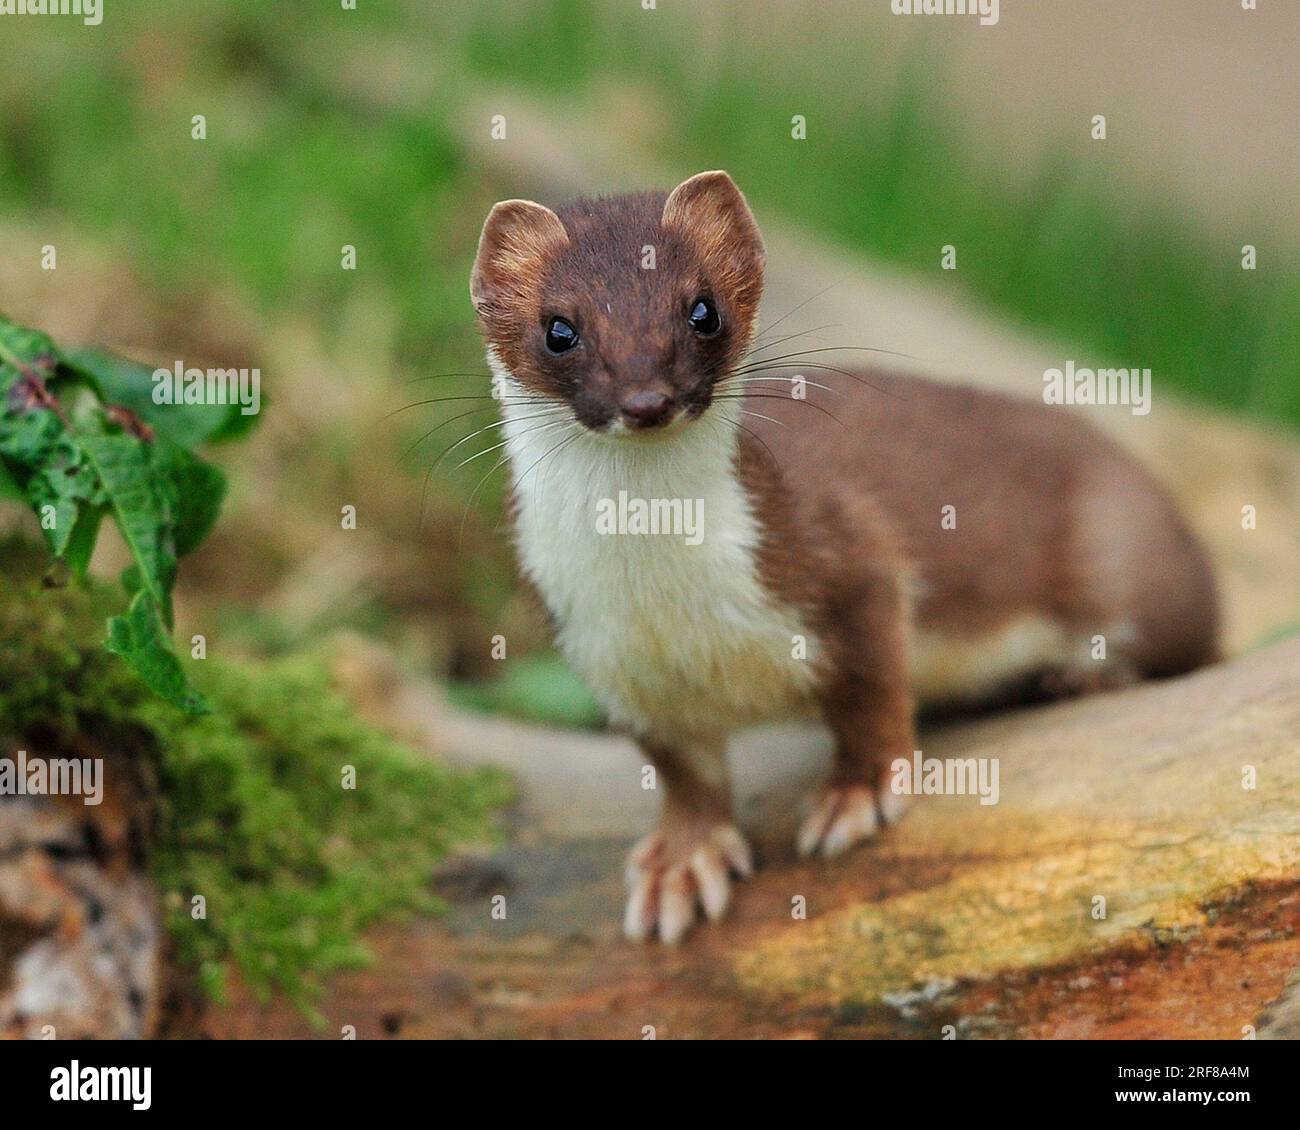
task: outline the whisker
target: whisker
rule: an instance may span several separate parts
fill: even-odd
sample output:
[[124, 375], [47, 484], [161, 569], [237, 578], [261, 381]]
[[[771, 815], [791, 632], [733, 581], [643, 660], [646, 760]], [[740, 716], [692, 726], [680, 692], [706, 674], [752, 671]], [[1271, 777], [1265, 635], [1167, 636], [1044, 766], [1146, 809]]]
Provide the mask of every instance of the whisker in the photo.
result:
[[[746, 376], [734, 383], [745, 385], [754, 383], [779, 382], [793, 384], [797, 380], [802, 380], [805, 385], [822, 390], [832, 395], [842, 396], [843, 393], [826, 385], [798, 376], [785, 377], [781, 376]], [[719, 381], [717, 385], [721, 386], [725, 382]]]
[[[580, 425], [576, 427], [575, 431], [564, 444], [562, 444], [558, 450], [561, 450], [570, 443], [575, 442], [582, 437], [584, 429]], [[546, 476], [544, 475], [535, 486], [534, 494], [536, 499], [537, 490], [546, 482]], [[559, 453], [556, 451], [552, 456]], [[547, 473], [549, 476], [549, 468]]]
[[573, 434], [568, 435], [545, 453], [528, 468], [515, 485], [515, 490], [521, 490], [524, 481], [530, 473], [545, 460], [579, 436], [582, 431], [582, 426], [575, 424]]
[[[511, 441], [511, 437], [508, 437], [497, 444], [481, 450], [468, 457], [457, 465], [454, 469], [458, 470], [481, 456], [500, 449], [508, 445]], [[523, 430], [518, 436], [526, 435], [534, 431], [542, 430], [563, 421], [553, 420], [549, 423], [536, 425], [532, 428]], [[473, 434], [479, 434], [493, 425], [489, 425]], [[549, 414], [539, 414], [544, 416]]]
[[[456, 447], [493, 427], [502, 426], [506, 421], [502, 419], [479, 428], [457, 441], [442, 452], [426, 471], [421, 492], [420, 529], [423, 529], [427, 503], [427, 499], [432, 477], [444, 458]], [[540, 413], [523, 419], [539, 418], [550, 413]], [[487, 410], [485, 407], [461, 415], [469, 415]], [[556, 411], [561, 410], [560, 406], [556, 406]], [[417, 442], [422, 442], [427, 435]]]
[[766, 415], [742, 408], [741, 410], [742, 414], [747, 414], [767, 421], [781, 427], [789, 427], [783, 422]]
[[797, 366], [782, 362], [769, 363], [759, 363], [734, 370], [732, 375], [746, 376], [756, 373], [764, 373], [786, 371], [792, 368], [821, 370], [829, 372], [834, 372], [852, 378], [857, 378], [863, 375], [821, 362], [813, 362]]
[[[502, 426], [507, 422], [504, 418], [485, 425], [462, 437], [443, 451], [433, 465], [434, 471], [445, 457], [462, 444], [468, 442], [477, 436], [492, 428]], [[521, 421], [546, 418], [564, 410], [558, 406], [554, 409], [518, 418]]]
[[726, 394], [713, 397], [714, 401], [739, 401], [767, 399], [788, 403], [802, 403], [823, 413], [847, 430], [847, 426], [836, 416], [824, 407], [810, 400], [783, 396], [775, 394], [735, 393], [737, 394]]
[[768, 445], [759, 435], [739, 421], [731, 418], [719, 412], [719, 417], [727, 423], [745, 432], [749, 435], [764, 448], [775, 467], [780, 468], [780, 464]]
[[496, 471], [504, 465], [509, 457], [507, 453], [500, 458], [480, 479], [471, 493], [462, 518], [458, 540], [458, 553], [463, 547], [464, 534], [468, 518], [478, 493], [481, 488]]
[[766, 357], [759, 359], [763, 362], [777, 362], [829, 352], [851, 351], [862, 352], [868, 352], [906, 358], [912, 360], [921, 360], [915, 356], [902, 352], [873, 347], [835, 346], [837, 347], [821, 347], [803, 350], [798, 350], [787, 354], [774, 357]]
[[765, 327], [759, 336], [764, 336], [787, 319], [810, 303], [823, 296], [831, 290], [840, 285], [843, 280], [838, 280], [798, 304], [771, 324]]
[[[459, 544], [463, 547], [463, 539], [468, 517], [472, 509], [478, 493], [495, 472], [507, 462], [509, 455], [508, 451], [482, 476], [471, 493], [465, 509], [460, 529]], [[528, 469], [531, 470], [566, 441], [562, 439], [561, 443], [550, 449]], [[539, 425], [538, 428], [555, 426], [559, 424], [573, 424], [573, 420], [559, 420], [546, 425]], [[517, 491], [522, 479], [514, 484]]]
[[[557, 421], [557, 423], [567, 423], [572, 430], [572, 434], [567, 435], [545, 452], [526, 469], [524, 473], [515, 480], [514, 489], [517, 495], [521, 490], [527, 476], [549, 457], [580, 436], [585, 429], [574, 420], [570, 419], [566, 421]], [[500, 467], [506, 460], [507, 456], [503, 456], [498, 462], [479, 482], [470, 498], [465, 517], [467, 517], [478, 491], [496, 469]], [[462, 526], [462, 537], [464, 528], [464, 520]], [[500, 529], [500, 521], [496, 528]]]
[[539, 403], [549, 398], [542, 397], [531, 397], [511, 399], [499, 399], [490, 395], [458, 396], [432, 398], [415, 402], [394, 410], [381, 416], [375, 421], [376, 425], [402, 412], [418, 407], [442, 403], [461, 401], [491, 401], [495, 403], [513, 405]]
[[444, 427], [461, 419], [484, 412], [492, 410], [492, 406], [485, 406], [476, 409], [472, 409], [443, 421], [432, 429], [421, 436], [416, 440], [404, 451], [404, 455], [409, 456], [422, 443]]
[[480, 371], [452, 371], [441, 373], [421, 376], [402, 382], [403, 387], [427, 381], [452, 377], [477, 377], [489, 381], [493, 378], [491, 373]]
[[778, 346], [784, 343], [804, 336], [808, 336], [830, 328], [841, 328], [842, 324], [828, 324], [785, 335], [761, 346], [756, 344], [747, 351], [745, 356], [749, 356]]
[[822, 363], [808, 363], [798, 366], [793, 366], [786, 364], [774, 364], [770, 369], [760, 365], [735, 370], [733, 375], [746, 375], [771, 371], [771, 369], [786, 369], [794, 367], [837, 373], [867, 386], [878, 392], [899, 399], [899, 395], [871, 381], [861, 374]]
[[[535, 484], [534, 494], [535, 500], [539, 491], [544, 490], [550, 474], [556, 464], [553, 459], [551, 463]], [[571, 442], [579, 438], [582, 434], [583, 429], [580, 425], [575, 433], [565, 442]]]

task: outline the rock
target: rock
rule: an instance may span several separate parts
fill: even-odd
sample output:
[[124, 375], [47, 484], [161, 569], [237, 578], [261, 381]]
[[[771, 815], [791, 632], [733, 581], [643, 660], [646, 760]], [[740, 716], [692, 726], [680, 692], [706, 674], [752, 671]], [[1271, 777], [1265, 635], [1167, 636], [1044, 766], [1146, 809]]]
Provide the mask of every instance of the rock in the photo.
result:
[[154, 892], [150, 883], [135, 875], [121, 881], [108, 879], [102, 870], [86, 862], [61, 867], [59, 895], [73, 927], [44, 934], [21, 950], [11, 963], [5, 992], [0, 997], [0, 1034], [35, 1039], [43, 1038], [51, 1028], [55, 1039], [127, 1039], [149, 1037], [157, 1027], [161, 993], [161, 935]]
[[958, 862], [948, 878], [844, 908], [747, 947], [734, 958], [735, 971], [754, 992], [788, 994], [831, 988], [837, 998], [870, 1002], [938, 978], [976, 979], [1015, 970], [1064, 964], [1108, 949], [1175, 946], [1210, 925], [1212, 902], [1248, 884], [1300, 882], [1300, 638], [1181, 679], [967, 723], [923, 735], [924, 754], [939, 759], [990, 759], [1000, 766], [1001, 797], [989, 807], [970, 796], [925, 796], [889, 835], [888, 852], [876, 864], [909, 871], [939, 857]]
[[1260, 1018], [1257, 1025], [1257, 1038], [1272, 1040], [1300, 1040], [1300, 967], [1292, 972], [1283, 993], [1279, 997]]
[[160, 1022], [167, 966], [156, 892], [139, 869], [138, 846], [153, 820], [153, 799], [128, 759], [115, 755], [103, 758], [104, 803], [88, 806], [78, 797], [0, 796], [0, 1036], [15, 1038], [141, 1038], [155, 1034]]

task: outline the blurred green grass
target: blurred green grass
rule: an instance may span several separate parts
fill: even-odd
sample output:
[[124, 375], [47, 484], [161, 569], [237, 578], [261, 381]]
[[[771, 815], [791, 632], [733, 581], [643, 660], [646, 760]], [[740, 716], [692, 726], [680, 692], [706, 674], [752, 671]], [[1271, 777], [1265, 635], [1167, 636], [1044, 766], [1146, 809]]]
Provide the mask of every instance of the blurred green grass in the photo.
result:
[[[582, 102], [596, 99], [616, 81], [662, 101], [661, 117], [675, 124], [656, 137], [658, 154], [691, 168], [727, 167], [752, 197], [852, 248], [934, 275], [942, 245], [958, 246], [961, 283], [977, 298], [1019, 323], [1054, 333], [1074, 346], [1158, 372], [1162, 381], [1206, 402], [1300, 428], [1300, 285], [1294, 229], [1269, 251], [1267, 270], [1242, 270], [1240, 244], [1200, 226], [1189, 203], [1170, 196], [1157, 178], [1143, 185], [1116, 175], [1103, 164], [1083, 166], [1061, 147], [1039, 158], [1033, 175], [1020, 183], [1005, 174], [1008, 154], [989, 150], [958, 126], [950, 107], [960, 95], [943, 78], [941, 60], [921, 51], [900, 69], [891, 98], [873, 103], [862, 94], [860, 76], [871, 64], [871, 46], [831, 35], [817, 56], [788, 51], [765, 57], [734, 40], [721, 44], [717, 66], [700, 67], [687, 35], [663, 35], [663, 21], [600, 18], [599, 0], [535, 0], [524, 5], [534, 18], [506, 20], [499, 4], [480, 5], [461, 41], [471, 70]], [[792, 109], [811, 122], [809, 140], [794, 146], [788, 140]]]
[[[88, 235], [162, 295], [185, 298], [231, 289], [264, 315], [269, 333], [291, 321], [311, 327], [325, 351], [357, 364], [348, 336], [379, 308], [393, 328], [365, 364], [399, 382], [445, 376], [409, 387], [409, 401], [483, 394], [483, 366], [465, 285], [479, 227], [491, 201], [520, 191], [484, 168], [460, 131], [460, 110], [496, 89], [517, 89], [585, 128], [607, 128], [644, 152], [648, 167], [729, 168], [765, 216], [926, 276], [936, 288], [959, 287], [1009, 320], [1056, 336], [1076, 353], [1152, 369], [1164, 385], [1211, 404], [1300, 430], [1300, 283], [1293, 231], [1270, 215], [1242, 226], [1270, 237], [1258, 272], [1240, 270], [1240, 240], [1211, 229], [1163, 187], [1094, 161], [1085, 166], [1063, 146], [1039, 157], [1029, 175], [1010, 176], [1009, 156], [958, 124], [939, 58], [921, 51], [900, 67], [886, 96], [867, 96], [859, 82], [876, 48], [860, 36], [786, 43], [741, 35], [696, 38], [692, 12], [669, 5], [647, 20], [636, 6], [588, 0], [519, 0], [437, 5], [401, 0], [344, 13], [333, 6], [132, 0], [98, 28], [27, 21], [8, 25], [6, 64], [0, 71], [0, 210], [39, 233], [48, 222]], [[566, 672], [543, 659], [526, 677], [465, 699], [490, 708], [568, 722], [591, 711]], [[439, 479], [493, 521], [500, 491], [478, 484], [490, 460], [449, 475], [450, 459]], [[456, 401], [396, 415], [389, 426], [410, 443], [473, 403]], [[407, 458], [405, 473], [418, 477], [463, 430], [491, 418], [477, 413], [450, 424]], [[510, 586], [505, 576], [472, 575], [461, 602], [500, 606]], [[810, 140], [796, 144], [789, 137], [791, 112], [807, 115]], [[938, 272], [939, 247], [958, 246], [960, 271]], [[189, 121], [198, 112], [207, 116], [208, 140], [192, 141]], [[358, 247], [358, 272], [339, 270], [344, 243]], [[349, 428], [342, 439], [364, 458], [364, 430]], [[568, 140], [580, 154], [585, 141], [577, 124]]]
[[[713, 66], [693, 54], [688, 21], [620, 15], [599, 0], [523, 0], [435, 6], [401, 2], [305, 20], [289, 6], [198, 4], [181, 13], [157, 0], [140, 0], [99, 29], [80, 29], [74, 40], [23, 25], [0, 82], [0, 201], [8, 211], [56, 212], [89, 231], [116, 239], [160, 288], [228, 278], [266, 309], [309, 311], [328, 339], [354, 280], [338, 268], [341, 233], [362, 249], [367, 280], [379, 280], [398, 319], [397, 361], [421, 368], [475, 355], [464, 282], [482, 209], [484, 176], [456, 137], [445, 100], [498, 82], [599, 112], [611, 89], [623, 88], [669, 128], [646, 130], [647, 156], [685, 168], [727, 166], [760, 204], [855, 249], [933, 274], [942, 244], [959, 246], [960, 286], [1013, 320], [1055, 333], [1075, 347], [1156, 371], [1163, 381], [1211, 403], [1300, 427], [1300, 275], [1274, 247], [1256, 272], [1241, 270], [1239, 245], [1205, 229], [1162, 191], [1049, 152], [1029, 179], [1006, 177], [1003, 153], [989, 152], [953, 121], [938, 59], [918, 55], [901, 69], [891, 98], [869, 99], [857, 92], [852, 73], [870, 61], [870, 45], [827, 47], [825, 56], [775, 60], [741, 37], [715, 46]], [[334, 75], [397, 43], [415, 46], [437, 77], [442, 105], [377, 112]], [[791, 106], [814, 123], [809, 141], [794, 146], [788, 139]], [[188, 119], [199, 111], [209, 116], [209, 141], [190, 141]]]
[[[281, 57], [294, 32], [282, 12], [255, 13], [246, 6], [221, 12], [209, 4], [209, 20], [197, 24], [147, 0], [101, 37], [84, 37], [76, 53], [53, 50], [48, 35], [32, 38], [40, 50], [22, 54], [22, 66], [7, 66], [0, 84], [5, 104], [0, 119], [0, 199], [9, 211], [57, 215], [113, 246], [163, 292], [235, 285], [263, 311], [308, 313], [329, 342], [357, 277], [339, 269], [343, 243], [358, 246], [363, 279], [378, 278], [398, 318], [401, 355], [422, 362], [451, 320], [443, 315], [465, 304], [460, 262], [449, 261], [438, 233], [461, 197], [465, 172], [455, 144], [437, 120], [370, 113], [341, 92], [323, 88], [285, 66]], [[158, 38], [168, 41], [172, 56], [159, 72], [144, 66]], [[191, 117], [200, 112], [207, 118], [207, 140], [191, 139]]]

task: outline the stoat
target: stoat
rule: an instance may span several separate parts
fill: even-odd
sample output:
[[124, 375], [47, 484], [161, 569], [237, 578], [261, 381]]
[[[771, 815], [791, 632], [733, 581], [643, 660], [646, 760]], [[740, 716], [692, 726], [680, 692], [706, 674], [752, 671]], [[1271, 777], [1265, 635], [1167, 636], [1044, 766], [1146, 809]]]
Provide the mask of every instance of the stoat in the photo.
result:
[[671, 191], [579, 200], [556, 211], [523, 199], [496, 204], [483, 230], [470, 285], [503, 409], [513, 532], [525, 578], [537, 590], [552, 619], [558, 646], [617, 726], [629, 730], [654, 768], [663, 797], [659, 825], [631, 853], [625, 931], [675, 943], [702, 914], [716, 920], [728, 906], [731, 878], [751, 873], [751, 852], [733, 821], [725, 757], [727, 736], [743, 726], [804, 715], [821, 716], [835, 737], [834, 767], [797, 834], [800, 851], [835, 856], [899, 815], [902, 801], [889, 788], [891, 762], [912, 757], [917, 704], [989, 702], [1036, 693], [1074, 693], [1187, 671], [1216, 658], [1217, 600], [1208, 562], [1165, 492], [1127, 455], [1061, 407], [874, 370], [849, 373], [813, 361], [783, 370], [750, 350], [763, 283], [765, 246], [746, 199], [727, 173], [694, 175]]

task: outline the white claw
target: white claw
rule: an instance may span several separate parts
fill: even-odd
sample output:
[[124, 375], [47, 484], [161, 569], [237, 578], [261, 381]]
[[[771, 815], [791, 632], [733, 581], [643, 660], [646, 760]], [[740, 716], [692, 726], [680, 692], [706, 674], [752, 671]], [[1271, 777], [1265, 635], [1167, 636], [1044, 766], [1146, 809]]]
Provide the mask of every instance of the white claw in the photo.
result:
[[676, 944], [690, 931], [701, 911], [712, 922], [723, 916], [730, 902], [731, 871], [745, 878], [752, 872], [752, 858], [746, 841], [734, 827], [721, 825], [705, 830], [670, 849], [669, 840], [658, 831], [646, 837], [632, 850], [627, 867], [629, 895], [624, 918], [624, 932], [628, 938], [639, 942], [657, 933], [664, 944]]
[[624, 921], [624, 933], [628, 939], [637, 942], [645, 941], [649, 936], [654, 926], [654, 891], [648, 877], [638, 881], [633, 885], [626, 905]]
[[864, 796], [847, 799], [842, 805], [822, 843], [822, 853], [827, 858], [832, 858], [843, 853], [858, 842], [869, 837], [876, 831], [878, 821], [874, 798], [867, 792]]
[[797, 849], [800, 857], [809, 857], [814, 853], [822, 839], [825, 827], [833, 812], [820, 803], [800, 827], [797, 840]]
[[717, 852], [709, 848], [701, 847], [691, 856], [690, 869], [698, 890], [701, 904], [710, 921], [718, 921], [724, 913], [729, 901], [729, 886], [726, 863]]
[[800, 828], [796, 842], [800, 856], [809, 856], [819, 849], [826, 858], [838, 856], [856, 844], [873, 836], [882, 824], [875, 791], [865, 785], [828, 786], [819, 794], [811, 812]]
[[682, 939], [693, 923], [694, 915], [694, 886], [686, 868], [674, 868], [664, 874], [660, 895], [659, 931], [662, 942], [667, 945], [675, 945]]
[[881, 789], [878, 797], [881, 816], [885, 824], [894, 824], [904, 815], [909, 806], [905, 796], [895, 792], [886, 784]]
[[753, 873], [753, 860], [751, 850], [747, 842], [736, 828], [728, 826], [715, 830], [713, 837], [724, 857], [727, 864], [742, 878], [750, 878]]

